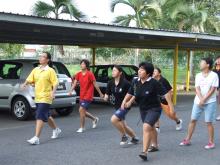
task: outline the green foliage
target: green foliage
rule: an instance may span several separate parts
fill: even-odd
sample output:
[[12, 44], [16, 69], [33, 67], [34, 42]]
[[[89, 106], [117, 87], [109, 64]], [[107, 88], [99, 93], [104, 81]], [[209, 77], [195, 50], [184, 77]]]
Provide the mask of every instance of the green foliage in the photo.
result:
[[54, 14], [56, 19], [58, 19], [61, 14], [69, 14], [71, 18], [73, 18], [77, 20], [80, 20], [86, 17], [85, 16], [81, 11], [80, 12], [77, 8], [72, 2], [72, 0], [52, 0], [52, 5], [42, 1], [37, 1], [34, 6], [32, 10], [32, 13], [35, 15], [43, 17], [48, 17], [52, 14]]
[[1, 43], [0, 46], [0, 54], [2, 54], [4, 58], [11, 58], [20, 57], [20, 56], [24, 49], [24, 45], [22, 44], [15, 44], [5, 43]]

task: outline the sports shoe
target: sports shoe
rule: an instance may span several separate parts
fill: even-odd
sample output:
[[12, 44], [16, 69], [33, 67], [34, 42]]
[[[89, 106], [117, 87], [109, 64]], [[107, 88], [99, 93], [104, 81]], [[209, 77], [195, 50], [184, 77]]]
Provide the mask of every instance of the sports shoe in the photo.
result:
[[215, 119], [218, 121], [220, 121], [220, 115]]
[[79, 133], [83, 133], [85, 130], [85, 128], [80, 128], [75, 132]]
[[158, 127], [154, 128], [156, 129], [157, 133], [160, 133], [160, 128]]
[[142, 151], [139, 155], [139, 156], [143, 161], [147, 161], [148, 160], [147, 157], [147, 153], [143, 152]]
[[138, 144], [140, 141], [138, 137], [133, 137], [128, 144]]
[[123, 135], [120, 143], [120, 146], [126, 146], [129, 142], [129, 140], [127, 136], [125, 134], [124, 137]]
[[159, 151], [158, 147], [152, 146], [150, 146], [148, 150], [148, 152], [155, 152]]
[[97, 116], [94, 121], [91, 123], [93, 124], [92, 127], [94, 130], [96, 128], [99, 121], [99, 118]]
[[52, 134], [51, 139], [55, 139], [58, 138], [58, 137], [60, 134], [62, 132], [60, 128], [57, 128], [53, 130]]
[[179, 119], [179, 124], [176, 125], [176, 131], [178, 131], [182, 130], [182, 126], [183, 122], [182, 119]]
[[208, 149], [206, 150], [210, 149], [214, 149], [215, 148], [215, 144], [214, 143], [210, 143], [210, 141], [205, 147], [205, 149]]
[[191, 145], [191, 142], [188, 140], [185, 139], [178, 145], [183, 146], [187, 146]]
[[39, 145], [40, 143], [39, 138], [35, 136], [34, 137], [26, 141], [30, 144], [33, 145]]

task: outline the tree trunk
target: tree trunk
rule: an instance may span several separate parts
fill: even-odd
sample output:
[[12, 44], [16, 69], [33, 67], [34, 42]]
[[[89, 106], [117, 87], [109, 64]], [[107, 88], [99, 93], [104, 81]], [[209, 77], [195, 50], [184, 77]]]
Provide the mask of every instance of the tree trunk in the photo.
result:
[[190, 82], [194, 82], [195, 75], [194, 68], [194, 52], [192, 51], [190, 51]]
[[136, 49], [135, 58], [135, 62], [134, 62], [137, 67], [138, 65], [138, 61], [139, 53], [139, 49]]

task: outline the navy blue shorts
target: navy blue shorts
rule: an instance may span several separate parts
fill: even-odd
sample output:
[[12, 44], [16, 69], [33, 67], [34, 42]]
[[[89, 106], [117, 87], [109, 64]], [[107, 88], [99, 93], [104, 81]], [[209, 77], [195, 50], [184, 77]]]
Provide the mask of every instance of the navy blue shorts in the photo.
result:
[[121, 120], [125, 120], [126, 115], [129, 111], [131, 109], [127, 109], [123, 110], [120, 108], [119, 109], [115, 111], [114, 115]]
[[80, 106], [87, 110], [88, 110], [89, 106], [91, 103], [91, 101], [84, 100], [80, 100]]
[[36, 120], [41, 120], [45, 122], [47, 122], [49, 117], [51, 116], [50, 109], [50, 104], [44, 103], [36, 103]]
[[152, 108], [148, 110], [144, 111], [140, 110], [140, 112], [141, 118], [143, 123], [146, 123], [152, 126], [152, 128], [159, 119], [161, 115], [161, 113], [162, 111], [160, 107], [157, 108]]

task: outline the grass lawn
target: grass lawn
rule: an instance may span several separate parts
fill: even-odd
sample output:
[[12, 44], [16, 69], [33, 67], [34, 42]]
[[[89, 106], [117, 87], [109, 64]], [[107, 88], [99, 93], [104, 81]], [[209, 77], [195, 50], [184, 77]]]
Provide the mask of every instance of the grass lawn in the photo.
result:
[[79, 70], [80, 72], [80, 65], [65, 65], [69, 71], [72, 76], [75, 75]]

